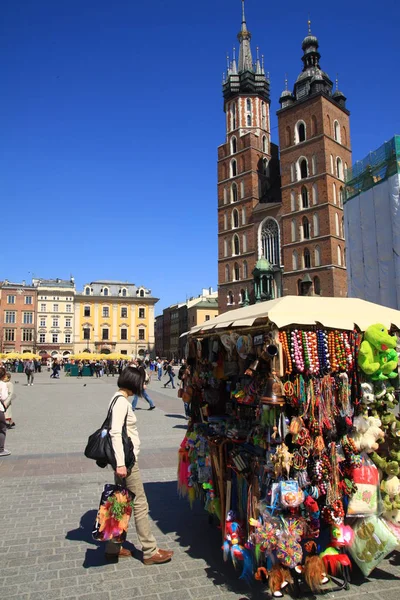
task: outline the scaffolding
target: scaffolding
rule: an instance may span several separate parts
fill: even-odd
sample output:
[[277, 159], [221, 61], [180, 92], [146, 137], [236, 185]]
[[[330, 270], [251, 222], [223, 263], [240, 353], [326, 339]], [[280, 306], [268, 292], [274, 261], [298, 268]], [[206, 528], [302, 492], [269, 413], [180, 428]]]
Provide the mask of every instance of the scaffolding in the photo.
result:
[[396, 174], [400, 174], [400, 136], [396, 135], [390, 141], [386, 142], [375, 151], [369, 153], [364, 159], [357, 162], [349, 169], [346, 171], [345, 180], [345, 202], [364, 191], [370, 189], [381, 182]]

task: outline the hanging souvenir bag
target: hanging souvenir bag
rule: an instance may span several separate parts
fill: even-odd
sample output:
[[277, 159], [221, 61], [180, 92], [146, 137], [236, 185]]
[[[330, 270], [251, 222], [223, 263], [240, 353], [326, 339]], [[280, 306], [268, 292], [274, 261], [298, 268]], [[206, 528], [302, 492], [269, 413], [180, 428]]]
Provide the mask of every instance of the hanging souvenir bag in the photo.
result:
[[354, 540], [349, 550], [352, 557], [364, 575], [368, 577], [371, 572], [383, 561], [386, 556], [396, 548], [397, 544], [396, 538], [386, 525], [384, 520], [376, 516], [357, 520], [354, 526]]
[[[110, 433], [112, 422], [112, 411], [118, 398], [124, 398], [123, 394], [114, 398], [110, 406], [105, 420], [101, 428], [97, 430], [88, 438], [88, 442], [84, 453], [86, 457], [96, 461], [96, 463], [99, 467], [104, 468], [110, 464], [115, 471], [117, 466]], [[125, 459], [125, 465], [130, 471], [136, 462], [135, 458], [133, 444], [127, 433], [127, 425], [126, 425], [128, 409], [122, 429], [122, 441]]]
[[117, 543], [121, 543], [125, 541], [130, 518], [133, 508], [133, 502], [134, 494], [123, 485], [105, 484], [101, 497], [99, 508], [92, 533], [92, 537], [97, 541], [107, 541], [112, 540]]
[[353, 469], [352, 479], [357, 489], [350, 498], [347, 510], [347, 516], [358, 517], [367, 516], [379, 513], [380, 503], [379, 476], [378, 469], [366, 453], [362, 453], [362, 466]]

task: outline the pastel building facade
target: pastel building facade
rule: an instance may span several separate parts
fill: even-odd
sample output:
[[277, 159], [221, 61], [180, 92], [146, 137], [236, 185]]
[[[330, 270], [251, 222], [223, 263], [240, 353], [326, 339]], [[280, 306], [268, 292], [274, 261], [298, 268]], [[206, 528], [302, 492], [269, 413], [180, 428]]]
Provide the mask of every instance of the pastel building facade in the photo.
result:
[[116, 352], [122, 354], [138, 356], [145, 356], [154, 352], [155, 343], [154, 324], [154, 307], [158, 299], [151, 295], [151, 290], [126, 282], [105, 280], [92, 282], [84, 285], [82, 292], [78, 292], [75, 297], [75, 312], [74, 349], [75, 353], [83, 352], [94, 353], [109, 353]]

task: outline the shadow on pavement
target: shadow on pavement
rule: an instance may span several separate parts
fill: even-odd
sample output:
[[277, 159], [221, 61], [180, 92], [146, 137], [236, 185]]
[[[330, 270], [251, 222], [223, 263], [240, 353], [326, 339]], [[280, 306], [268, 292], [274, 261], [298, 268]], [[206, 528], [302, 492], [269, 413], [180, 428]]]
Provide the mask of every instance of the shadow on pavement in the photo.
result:
[[[203, 568], [207, 576], [216, 585], [225, 585], [228, 590], [241, 594], [246, 598], [253, 600], [265, 600], [267, 590], [264, 586], [257, 589], [256, 587], [250, 589], [246, 583], [238, 579], [239, 575], [231, 563], [224, 563], [221, 548], [222, 543], [221, 531], [217, 526], [218, 521], [211, 522], [208, 515], [204, 510], [200, 502], [196, 502], [192, 510], [187, 501], [180, 499], [177, 495], [177, 481], [146, 483], [144, 485], [149, 504], [151, 516], [163, 534], [176, 534], [178, 543], [185, 548], [185, 552], [194, 559], [204, 559], [208, 566]], [[179, 561], [179, 557], [177, 553], [173, 559]], [[193, 563], [193, 568], [196, 568], [196, 563]], [[189, 570], [189, 563], [186, 563]]]
[[186, 417], [184, 415], [180, 414], [164, 414], [165, 417], [179, 419], [186, 419]]

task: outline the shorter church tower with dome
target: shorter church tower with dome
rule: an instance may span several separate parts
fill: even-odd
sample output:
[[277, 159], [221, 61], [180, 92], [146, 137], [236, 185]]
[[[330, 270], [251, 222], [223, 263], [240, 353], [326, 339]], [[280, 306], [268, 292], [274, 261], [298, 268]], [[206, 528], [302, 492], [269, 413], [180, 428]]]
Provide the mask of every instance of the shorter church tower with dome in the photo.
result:
[[343, 218], [344, 174], [351, 161], [349, 114], [344, 95], [321, 68], [318, 38], [309, 31], [302, 44], [302, 70], [290, 92], [287, 84], [279, 100], [281, 107], [278, 111], [279, 148], [271, 142], [269, 113], [270, 105], [270, 83], [264, 67], [264, 58], [259, 56], [253, 61], [248, 29], [242, 0], [242, 25], [239, 35], [239, 61], [233, 54], [223, 81], [224, 108], [226, 115], [226, 142], [218, 148], [218, 164], [219, 308], [220, 312], [286, 295], [317, 295], [342, 297], [347, 295], [347, 281]]

